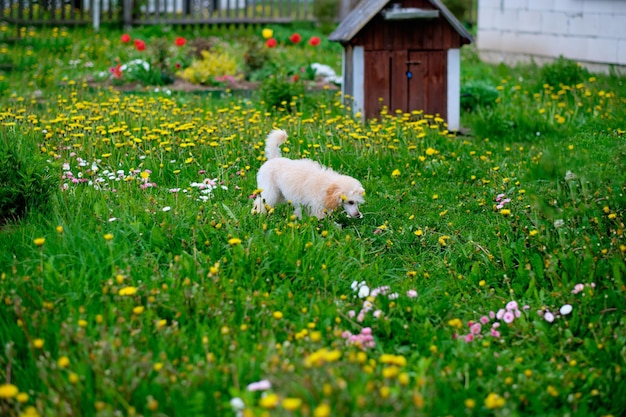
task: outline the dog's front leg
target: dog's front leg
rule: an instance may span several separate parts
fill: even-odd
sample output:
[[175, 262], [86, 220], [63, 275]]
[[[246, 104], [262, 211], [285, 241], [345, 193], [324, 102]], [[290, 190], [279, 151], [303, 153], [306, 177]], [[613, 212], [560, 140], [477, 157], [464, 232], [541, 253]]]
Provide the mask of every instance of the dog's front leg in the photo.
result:
[[299, 219], [303, 218], [302, 217], [302, 206], [298, 204], [298, 205], [295, 206], [294, 215]]

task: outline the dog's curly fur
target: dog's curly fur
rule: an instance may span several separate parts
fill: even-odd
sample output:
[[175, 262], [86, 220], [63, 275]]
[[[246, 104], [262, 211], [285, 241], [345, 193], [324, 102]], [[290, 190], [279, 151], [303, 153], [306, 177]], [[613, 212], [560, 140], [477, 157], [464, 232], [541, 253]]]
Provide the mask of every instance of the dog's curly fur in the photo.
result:
[[358, 206], [363, 203], [365, 190], [359, 181], [349, 176], [340, 174], [309, 159], [292, 160], [281, 156], [280, 145], [286, 141], [287, 133], [283, 130], [274, 130], [266, 137], [266, 144], [265, 153], [267, 160], [261, 167], [257, 175], [258, 190], [261, 190], [254, 203], [252, 213], [266, 213], [266, 205], [272, 207], [280, 203], [290, 202], [295, 208], [295, 214], [298, 218], [302, 218], [302, 207], [306, 210], [307, 214], [321, 219], [341, 206], [349, 217], [363, 217]]

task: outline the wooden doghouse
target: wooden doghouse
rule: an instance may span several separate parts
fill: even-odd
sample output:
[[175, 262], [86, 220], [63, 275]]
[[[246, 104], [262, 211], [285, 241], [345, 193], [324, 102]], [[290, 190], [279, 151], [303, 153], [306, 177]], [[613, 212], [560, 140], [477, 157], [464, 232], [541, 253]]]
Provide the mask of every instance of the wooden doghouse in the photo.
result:
[[329, 37], [331, 41], [338, 41], [344, 46], [343, 61], [343, 93], [354, 100], [353, 107], [355, 112], [361, 112], [366, 119], [378, 116], [383, 106], [387, 106], [390, 112], [401, 111], [423, 110], [428, 114], [438, 114], [446, 120], [450, 130], [458, 130], [460, 114], [460, 47], [473, 41], [472, 37], [464, 27], [439, 0], [362, 0], [346, 17]]

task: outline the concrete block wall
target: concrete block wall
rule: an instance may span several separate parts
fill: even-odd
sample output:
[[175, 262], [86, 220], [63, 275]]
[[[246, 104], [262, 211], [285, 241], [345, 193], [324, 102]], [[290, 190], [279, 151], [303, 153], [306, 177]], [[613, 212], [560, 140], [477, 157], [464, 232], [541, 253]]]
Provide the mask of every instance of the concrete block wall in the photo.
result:
[[626, 67], [626, 0], [478, 0], [478, 22], [477, 47], [483, 59], [494, 62], [502, 62], [513, 63], [533, 59], [538, 62], [554, 59], [561, 55], [599, 69], [613, 65]]

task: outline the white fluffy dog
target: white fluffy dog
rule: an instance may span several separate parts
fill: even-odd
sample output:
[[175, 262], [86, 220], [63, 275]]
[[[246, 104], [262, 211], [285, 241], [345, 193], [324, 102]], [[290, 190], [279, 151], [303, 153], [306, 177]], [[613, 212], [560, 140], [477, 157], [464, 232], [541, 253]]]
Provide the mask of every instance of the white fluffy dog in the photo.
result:
[[279, 203], [290, 202], [295, 208], [295, 214], [298, 218], [302, 218], [302, 206], [306, 210], [308, 215], [314, 216], [320, 219], [334, 210], [342, 206], [349, 217], [363, 217], [358, 207], [363, 201], [365, 191], [360, 182], [351, 177], [340, 174], [309, 159], [292, 160], [281, 156], [280, 145], [286, 141], [287, 133], [283, 130], [273, 130], [266, 138], [265, 154], [268, 159], [261, 167], [257, 175], [257, 181], [260, 194], [255, 200], [252, 213], [265, 213], [266, 205], [273, 207]]

